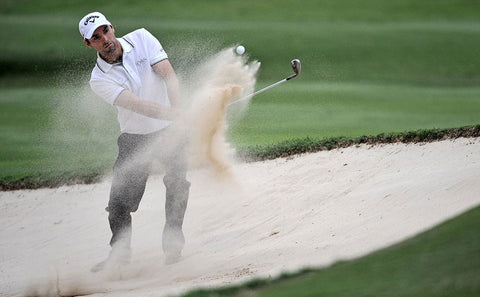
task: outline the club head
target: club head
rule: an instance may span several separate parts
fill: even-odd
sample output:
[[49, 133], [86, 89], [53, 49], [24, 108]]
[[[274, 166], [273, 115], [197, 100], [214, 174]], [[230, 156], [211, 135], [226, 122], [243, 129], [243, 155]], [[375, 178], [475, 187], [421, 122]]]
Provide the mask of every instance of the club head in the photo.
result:
[[295, 59], [290, 62], [291, 64], [291, 66], [295, 74], [295, 75], [299, 75], [301, 71], [301, 63], [299, 59]]
[[300, 74], [301, 70], [301, 63], [299, 59], [295, 59], [290, 62], [293, 70], [295, 74], [293, 74], [275, 83], [257, 91], [240, 99], [234, 101], [228, 104], [227, 107], [249, 99], [256, 95], [261, 93], [278, 85], [296, 77]]

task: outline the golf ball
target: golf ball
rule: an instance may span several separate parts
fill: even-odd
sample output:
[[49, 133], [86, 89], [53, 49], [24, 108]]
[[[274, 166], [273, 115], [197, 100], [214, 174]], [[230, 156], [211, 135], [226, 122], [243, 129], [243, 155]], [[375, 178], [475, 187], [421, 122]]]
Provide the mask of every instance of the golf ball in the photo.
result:
[[244, 54], [245, 50], [245, 47], [241, 45], [240, 45], [236, 47], [236, 53], [240, 55]]

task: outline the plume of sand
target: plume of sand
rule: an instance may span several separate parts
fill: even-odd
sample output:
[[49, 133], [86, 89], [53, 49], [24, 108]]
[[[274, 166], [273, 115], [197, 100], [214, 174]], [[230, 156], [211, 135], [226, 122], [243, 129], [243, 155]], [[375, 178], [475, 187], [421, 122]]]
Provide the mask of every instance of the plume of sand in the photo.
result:
[[225, 134], [227, 127], [226, 115], [228, 103], [253, 91], [257, 72], [261, 63], [255, 61], [247, 63], [246, 58], [234, 54], [233, 48], [227, 48], [208, 60], [198, 68], [198, 72], [203, 74], [203, 84], [191, 95], [193, 99], [185, 117], [189, 138], [189, 159], [190, 167], [210, 167], [216, 175], [223, 177], [232, 177], [232, 149], [226, 141]]

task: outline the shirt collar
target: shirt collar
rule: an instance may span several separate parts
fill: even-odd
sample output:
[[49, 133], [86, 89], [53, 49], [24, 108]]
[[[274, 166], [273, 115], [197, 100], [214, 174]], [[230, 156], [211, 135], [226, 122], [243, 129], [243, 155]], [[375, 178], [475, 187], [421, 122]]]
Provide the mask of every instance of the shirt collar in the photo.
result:
[[125, 53], [129, 53], [132, 50], [133, 46], [131, 43], [122, 37], [123, 38], [119, 38], [118, 40], [120, 43], [122, 47], [123, 51], [123, 55], [125, 55]]
[[[109, 71], [112, 67], [113, 65], [109, 63], [102, 59], [98, 53], [97, 54], [97, 65], [100, 69], [101, 71], [105, 73]], [[125, 55], [127, 54], [132, 50], [133, 46], [131, 43], [122, 38], [120, 38], [116, 40], [118, 40], [122, 48], [123, 52], [123, 60], [125, 60]]]

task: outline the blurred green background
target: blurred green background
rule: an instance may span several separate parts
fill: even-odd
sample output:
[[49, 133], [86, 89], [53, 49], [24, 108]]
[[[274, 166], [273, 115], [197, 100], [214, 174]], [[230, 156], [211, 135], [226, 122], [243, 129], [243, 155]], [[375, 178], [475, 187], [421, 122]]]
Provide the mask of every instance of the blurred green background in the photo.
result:
[[115, 140], [119, 133], [114, 110], [91, 92], [88, 86], [89, 74], [95, 62], [95, 52], [84, 45], [78, 32], [78, 22], [87, 12], [100, 11], [106, 14], [119, 36], [144, 26], [161, 41], [178, 73], [186, 76], [193, 66], [224, 48], [237, 44], [245, 45], [250, 59], [262, 62], [257, 83], [258, 89], [292, 74], [288, 61], [298, 57], [302, 62], [302, 73], [300, 77], [255, 97], [243, 118], [232, 121], [228, 133], [228, 140], [237, 146], [268, 145], [295, 138], [373, 135], [384, 132], [399, 132], [419, 129], [450, 128], [478, 124], [480, 111], [480, 1], [441, 0], [431, 1], [356, 1], [352, 0], [304, 1], [222, 1], [218, 0], [196, 1], [54, 1], [3, 0], [0, 5], [1, 44], [0, 49], [0, 180], [11, 181], [32, 177], [85, 176], [100, 174], [110, 169], [116, 154]]

